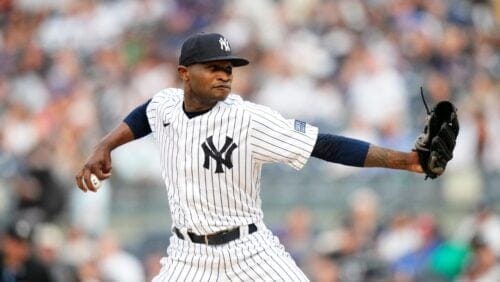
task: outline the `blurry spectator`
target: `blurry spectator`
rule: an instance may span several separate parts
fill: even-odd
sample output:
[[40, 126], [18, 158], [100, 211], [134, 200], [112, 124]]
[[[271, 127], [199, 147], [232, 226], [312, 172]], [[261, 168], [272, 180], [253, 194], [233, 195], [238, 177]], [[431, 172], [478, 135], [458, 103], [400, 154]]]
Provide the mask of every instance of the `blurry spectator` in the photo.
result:
[[43, 263], [47, 265], [52, 276], [56, 282], [66, 282], [77, 281], [76, 268], [72, 267], [62, 260], [62, 249], [65, 245], [65, 239], [61, 230], [56, 225], [45, 223], [37, 226], [35, 231], [34, 244], [36, 256]]
[[23, 219], [28, 221], [32, 224], [35, 224], [44, 221], [45, 217], [44, 204], [42, 201], [43, 192], [43, 188], [37, 179], [27, 173], [22, 175], [16, 175], [14, 182], [14, 195], [15, 203], [13, 218], [18, 219]]
[[169, 85], [174, 85], [176, 74], [172, 70], [176, 68], [171, 65], [158, 63], [159, 59], [150, 55], [144, 58], [134, 69], [133, 73], [131, 74], [132, 78], [129, 89], [133, 94], [128, 102], [127, 107], [129, 109], [133, 108], [137, 104], [146, 101], [151, 98], [151, 93], [155, 93]]
[[28, 220], [31, 224], [36, 224], [40, 222], [55, 221], [63, 211], [65, 200], [65, 195], [61, 186], [54, 176], [51, 170], [51, 149], [44, 143], [40, 143], [30, 151], [20, 169], [13, 182], [15, 204], [13, 218]]
[[70, 268], [75, 269], [77, 281], [88, 282], [102, 281], [98, 268], [99, 261], [98, 258], [98, 249], [96, 240], [92, 238], [81, 229], [74, 227], [67, 230], [65, 245], [62, 250], [61, 257], [62, 261], [68, 264]]
[[287, 213], [284, 230], [277, 231], [277, 235], [280, 239], [281, 242], [296, 262], [299, 267], [303, 266], [311, 250], [313, 239], [313, 232], [311, 224], [311, 216], [309, 210], [304, 207], [295, 207]]
[[[500, 95], [498, 95], [499, 87], [498, 82], [491, 75], [483, 71], [475, 74], [472, 79], [470, 86], [471, 95], [464, 98], [464, 104], [469, 107], [474, 115], [477, 132], [477, 144], [476, 148], [478, 164], [483, 171], [487, 175], [485, 180], [489, 182], [495, 173], [499, 171], [500, 165], [500, 149], [496, 145], [500, 137], [500, 129], [497, 125], [496, 121], [500, 120]], [[492, 190], [495, 188], [491, 186]]]
[[[431, 267], [430, 271], [425, 274], [430, 275], [434, 275], [433, 279], [437, 281], [454, 281], [462, 273], [465, 266], [469, 258], [470, 254], [468, 245], [462, 245], [454, 242], [448, 241], [439, 245], [433, 253], [431, 259]], [[428, 277], [429, 279], [432, 277]]]
[[39, 140], [39, 134], [33, 120], [33, 114], [25, 105], [12, 103], [5, 113], [2, 119], [2, 128], [0, 129], [2, 132], [1, 146], [10, 153], [18, 157], [27, 155], [36, 145]]
[[376, 194], [370, 189], [364, 188], [355, 192], [350, 199], [350, 212], [342, 227], [337, 229], [325, 232], [319, 236], [314, 246], [315, 251], [319, 254], [329, 256], [338, 267], [341, 281], [370, 281], [387, 277], [387, 267], [379, 258], [376, 253], [375, 249], [377, 237], [380, 231], [378, 217], [378, 200]]
[[[356, 67], [353, 73], [348, 90], [348, 100], [351, 111], [351, 115], [360, 119], [375, 128], [380, 128], [391, 119], [404, 125], [407, 120], [406, 111], [408, 101], [408, 95], [401, 75], [382, 54], [378, 54], [373, 43], [370, 45], [356, 49], [350, 59]], [[391, 46], [387, 46], [387, 49], [392, 50]]]
[[442, 242], [442, 238], [436, 222], [431, 214], [421, 214], [416, 218], [415, 223], [419, 238], [419, 241], [416, 249], [396, 260], [393, 266], [394, 278], [395, 281], [439, 281], [437, 275], [432, 271], [431, 262], [434, 254]]
[[[47, 64], [46, 65], [47, 58], [37, 43], [33, 39], [23, 51], [19, 63], [19, 73], [13, 80], [11, 86], [10, 99], [14, 102], [27, 106], [31, 112], [38, 113], [46, 107], [50, 100], [50, 94], [45, 83], [43, 75]], [[38, 99], [32, 99], [35, 95]]]
[[26, 167], [28, 174], [34, 178], [39, 183], [42, 190], [40, 194], [40, 200], [44, 216], [44, 221], [50, 221], [52, 222], [57, 220], [65, 208], [66, 194], [59, 181], [55, 176], [52, 170], [51, 158], [53, 154], [53, 150], [49, 143], [40, 143], [26, 156]]
[[[378, 215], [378, 198], [374, 191], [369, 188], [362, 188], [353, 193], [350, 199], [349, 206], [349, 212], [341, 228], [325, 232], [319, 236], [316, 245], [317, 250], [323, 253], [342, 251], [343, 248], [348, 253], [353, 251], [365, 249], [369, 250], [374, 248], [374, 244], [380, 230]], [[347, 240], [343, 244], [342, 240]]]
[[427, 84], [426, 87], [429, 93], [432, 98], [432, 105], [439, 101], [444, 100], [451, 100], [451, 91], [448, 79], [444, 74], [435, 71], [430, 73], [426, 79]]
[[471, 241], [476, 233], [486, 243], [496, 256], [500, 258], [500, 217], [494, 212], [492, 203], [487, 200], [482, 200], [477, 205], [474, 212], [463, 219], [454, 233], [454, 240], [466, 244]]
[[108, 233], [101, 237], [99, 241], [99, 249], [100, 253], [98, 267], [101, 278], [105, 281], [112, 281], [135, 282], [145, 281], [144, 271], [142, 265], [138, 259], [121, 248], [115, 235]]
[[35, 281], [40, 282], [53, 281], [51, 276], [47, 267], [36, 260], [32, 253], [31, 246], [32, 248], [31, 241], [33, 233], [33, 226], [26, 221], [18, 221], [9, 226], [1, 241], [0, 258], [0, 277], [1, 281], [9, 282], [20, 281]]
[[[328, 59], [329, 53], [320, 45], [319, 38], [309, 31], [304, 29], [289, 35], [288, 42], [284, 43], [289, 47], [282, 50], [274, 50], [265, 54], [262, 63], [265, 74], [262, 78], [264, 82], [256, 97], [256, 102], [272, 107], [286, 116], [296, 116], [303, 119], [312, 120], [328, 120], [335, 122], [342, 110], [339, 94], [333, 85], [327, 85], [323, 88], [322, 78], [328, 77], [333, 71], [332, 63]], [[301, 60], [289, 59], [301, 57]], [[316, 109], [311, 112], [311, 108]], [[304, 107], [307, 103], [308, 107]]]
[[457, 281], [464, 282], [483, 282], [500, 281], [500, 265], [498, 262], [497, 257], [492, 249], [488, 244], [482, 237], [481, 235], [475, 235], [472, 239], [470, 245], [473, 253], [468, 267], [465, 272]]
[[77, 271], [78, 273], [78, 280], [76, 281], [87, 282], [97, 282], [102, 281], [98, 268], [98, 263], [100, 262], [95, 259], [90, 259], [83, 261], [80, 265], [79, 263]]
[[62, 251], [62, 260], [69, 264], [71, 267], [77, 268], [82, 265], [83, 265], [92, 260], [94, 260], [97, 255], [95, 251], [96, 249], [96, 242], [89, 237], [83, 230], [76, 227], [72, 227], [67, 230], [65, 245]]
[[413, 218], [405, 212], [398, 212], [393, 215], [391, 220], [387, 229], [382, 232], [377, 243], [377, 250], [381, 257], [386, 261], [391, 264], [395, 262], [403, 256], [408, 254], [416, 249], [420, 243], [421, 238], [417, 228], [414, 223]]
[[355, 239], [362, 250], [373, 250], [375, 241], [377, 240], [380, 232], [379, 211], [379, 202], [378, 195], [370, 188], [360, 188], [351, 197], [349, 203], [350, 213], [347, 220], [349, 225], [352, 230]]
[[313, 255], [308, 261], [307, 265], [305, 267], [306, 272], [311, 280], [317, 282], [341, 282], [340, 278], [338, 266], [329, 258], [321, 255]]

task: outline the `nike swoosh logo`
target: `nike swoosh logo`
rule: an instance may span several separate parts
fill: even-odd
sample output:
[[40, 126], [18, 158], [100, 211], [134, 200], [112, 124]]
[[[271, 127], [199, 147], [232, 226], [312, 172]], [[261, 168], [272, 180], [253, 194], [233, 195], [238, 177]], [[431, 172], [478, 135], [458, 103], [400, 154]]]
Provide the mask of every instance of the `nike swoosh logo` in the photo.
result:
[[166, 127], [171, 124], [168, 122], [169, 123], [164, 122], [163, 121], [163, 126]]

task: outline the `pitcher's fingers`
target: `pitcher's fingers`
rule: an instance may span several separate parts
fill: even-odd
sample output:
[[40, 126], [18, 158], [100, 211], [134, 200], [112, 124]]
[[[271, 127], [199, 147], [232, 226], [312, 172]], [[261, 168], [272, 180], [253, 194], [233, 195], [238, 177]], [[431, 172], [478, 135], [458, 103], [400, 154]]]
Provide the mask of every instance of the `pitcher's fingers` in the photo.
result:
[[101, 170], [103, 169], [96, 169], [94, 174], [99, 178], [97, 179], [101, 179], [100, 180], [105, 178], [104, 175], [105, 175], [103, 171]]
[[85, 184], [82, 180], [83, 180], [83, 173], [81, 170], [75, 177], [75, 181], [77, 185], [78, 188], [84, 192], [87, 192], [87, 188]]
[[107, 170], [97, 169], [94, 174], [98, 177], [99, 180], [103, 180], [109, 178], [111, 175], [111, 171], [105, 172]]
[[103, 165], [103, 173], [111, 173], [112, 167], [111, 159], [105, 159]]
[[85, 169], [84, 172], [82, 179], [83, 184], [84, 184], [87, 189], [93, 192], [96, 192], [97, 190], [93, 185], [90, 179], [90, 174], [92, 173], [89, 169]]

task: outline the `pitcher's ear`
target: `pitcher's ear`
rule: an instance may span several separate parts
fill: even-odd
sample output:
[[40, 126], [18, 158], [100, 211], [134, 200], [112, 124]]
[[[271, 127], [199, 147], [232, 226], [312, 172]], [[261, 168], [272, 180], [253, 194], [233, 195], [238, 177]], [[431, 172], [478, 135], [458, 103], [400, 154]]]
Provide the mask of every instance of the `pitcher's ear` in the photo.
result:
[[189, 74], [187, 66], [179, 65], [177, 69], [178, 72], [180, 77], [183, 81], [187, 81], [189, 78]]

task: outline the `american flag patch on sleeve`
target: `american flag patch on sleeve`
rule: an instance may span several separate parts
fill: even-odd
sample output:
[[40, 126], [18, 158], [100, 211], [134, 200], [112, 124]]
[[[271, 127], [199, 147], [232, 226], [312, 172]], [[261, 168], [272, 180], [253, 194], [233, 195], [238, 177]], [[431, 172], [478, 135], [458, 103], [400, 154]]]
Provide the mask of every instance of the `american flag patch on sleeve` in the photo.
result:
[[295, 131], [296, 131], [300, 132], [305, 133], [306, 127], [306, 123], [302, 121], [296, 120], [295, 119], [294, 127]]

